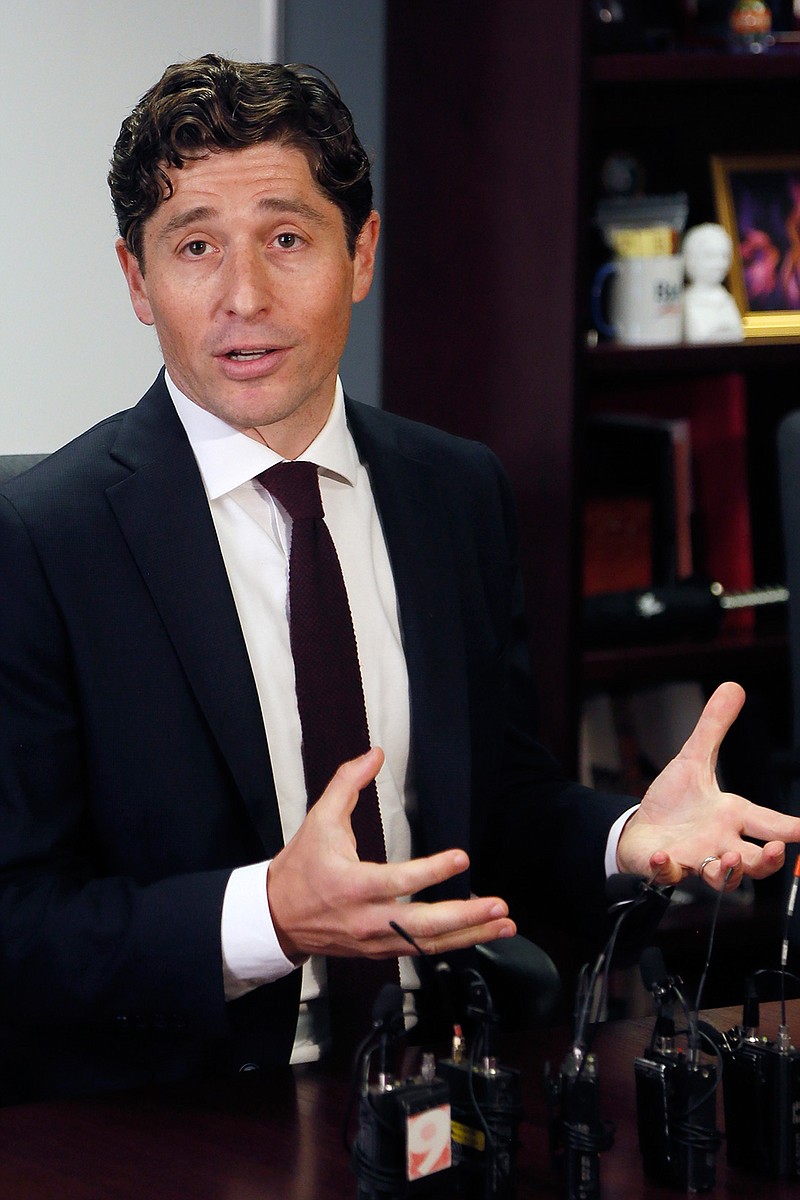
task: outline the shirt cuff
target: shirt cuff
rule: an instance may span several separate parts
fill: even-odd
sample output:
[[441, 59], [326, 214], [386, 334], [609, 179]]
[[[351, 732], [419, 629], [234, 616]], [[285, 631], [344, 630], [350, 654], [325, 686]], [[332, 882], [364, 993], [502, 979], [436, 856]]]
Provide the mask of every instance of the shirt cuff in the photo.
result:
[[261, 985], [283, 977], [296, 968], [282, 952], [274, 927], [267, 898], [267, 876], [270, 862], [266, 861], [235, 869], [230, 875], [223, 899], [221, 922], [221, 937], [225, 999], [231, 1001]]
[[620, 839], [624, 826], [639, 806], [634, 805], [619, 816], [610, 829], [607, 840], [605, 858], [605, 871], [606, 877], [619, 873], [620, 869], [617, 862], [617, 852]]

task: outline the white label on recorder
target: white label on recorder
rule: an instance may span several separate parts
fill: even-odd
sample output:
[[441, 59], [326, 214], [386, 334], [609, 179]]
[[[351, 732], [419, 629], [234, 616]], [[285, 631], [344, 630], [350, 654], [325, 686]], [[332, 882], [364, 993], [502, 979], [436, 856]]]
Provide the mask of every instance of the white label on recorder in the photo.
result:
[[448, 1103], [407, 1116], [406, 1133], [407, 1157], [407, 1180], [412, 1181], [451, 1167], [451, 1111]]

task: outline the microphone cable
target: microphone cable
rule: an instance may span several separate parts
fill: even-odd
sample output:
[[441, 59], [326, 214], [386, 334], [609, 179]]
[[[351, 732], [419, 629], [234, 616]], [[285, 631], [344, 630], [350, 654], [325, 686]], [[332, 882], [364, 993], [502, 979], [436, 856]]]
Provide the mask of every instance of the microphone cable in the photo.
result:
[[[622, 898], [613, 902], [608, 913], [619, 912], [612, 931], [587, 980], [585, 965], [582, 969], [579, 984], [578, 995], [583, 989], [583, 1002], [576, 1014], [574, 1045], [585, 1052], [588, 1048], [590, 1027], [597, 1023], [606, 1001], [610, 968], [620, 931], [628, 915], [648, 902], [651, 894], [655, 894], [653, 886], [655, 876], [648, 882], [644, 876], [620, 874], [609, 878], [606, 886], [613, 891], [622, 891]], [[602, 972], [602, 981], [600, 993], [595, 1004], [595, 995]], [[636, 890], [626, 898], [624, 892], [630, 892], [632, 887]], [[595, 1020], [591, 1020], [593, 1006]]]
[[695, 1003], [695, 1017], [694, 1028], [696, 1032], [702, 995], [705, 985], [711, 960], [716, 931], [721, 905], [725, 890], [733, 872], [732, 866], [725, 874], [722, 888], [718, 891], [713, 912], [705, 961], [698, 986]]
[[786, 1018], [786, 995], [785, 991], [786, 971], [788, 960], [790, 925], [794, 910], [800, 879], [800, 852], [796, 857], [784, 920], [784, 932], [782, 941], [780, 966], [781, 980], [781, 991], [780, 995], [781, 1011], [781, 1027], [785, 1028], [787, 1023]]
[[699, 1016], [700, 1008], [711, 960], [720, 910], [726, 886], [731, 877], [733, 868], [729, 868], [725, 876], [722, 888], [718, 891], [712, 915], [706, 955], [697, 990], [693, 1009], [690, 1009], [684, 997], [673, 981], [671, 986], [686, 1014], [687, 1019], [688, 1067], [696, 1071], [699, 1067], [700, 1046], [701, 1038], [712, 1051], [716, 1061], [716, 1069], [713, 1073], [709, 1086], [688, 1103], [683, 1112], [676, 1114], [674, 1125], [675, 1141], [689, 1151], [698, 1151], [702, 1153], [715, 1153], [721, 1143], [721, 1135], [715, 1127], [702, 1124], [693, 1119], [715, 1094], [721, 1083], [724, 1063], [718, 1043], [702, 1028]]

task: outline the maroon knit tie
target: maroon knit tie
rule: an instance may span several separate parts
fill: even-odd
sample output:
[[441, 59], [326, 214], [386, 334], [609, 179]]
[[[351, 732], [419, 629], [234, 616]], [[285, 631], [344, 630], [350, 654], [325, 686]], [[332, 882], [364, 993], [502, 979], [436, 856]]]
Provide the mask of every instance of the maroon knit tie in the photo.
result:
[[[292, 519], [289, 565], [289, 630], [302, 735], [302, 755], [309, 808], [320, 797], [340, 764], [364, 753], [371, 747], [357, 649], [350, 609], [339, 560], [324, 517], [316, 464], [305, 461], [280, 462], [257, 477], [261, 483], [280, 503]], [[329, 995], [334, 1023], [334, 1038], [350, 1040], [368, 1033], [370, 1009], [381, 983], [398, 980], [398, 967], [395, 960], [329, 959]], [[360, 860], [386, 862], [386, 852], [375, 781], [371, 781], [361, 792], [351, 820]], [[342, 1026], [345, 1014], [348, 1018], [346, 1031]]]

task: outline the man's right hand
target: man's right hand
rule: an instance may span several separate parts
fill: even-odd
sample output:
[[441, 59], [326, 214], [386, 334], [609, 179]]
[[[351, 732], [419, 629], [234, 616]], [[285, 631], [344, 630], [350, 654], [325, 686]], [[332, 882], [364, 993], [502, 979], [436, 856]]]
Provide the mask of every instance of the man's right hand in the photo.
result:
[[470, 863], [466, 852], [455, 848], [428, 857], [397, 863], [360, 862], [350, 820], [361, 789], [376, 776], [383, 762], [383, 752], [375, 747], [365, 755], [342, 765], [319, 800], [309, 811], [297, 833], [270, 864], [267, 883], [268, 903], [281, 948], [289, 960], [298, 964], [312, 954], [352, 957], [386, 958], [409, 954], [409, 945], [389, 925], [396, 920], [427, 953], [438, 954], [513, 935], [517, 932], [504, 901], [496, 897], [431, 902], [399, 901], [465, 871]]

